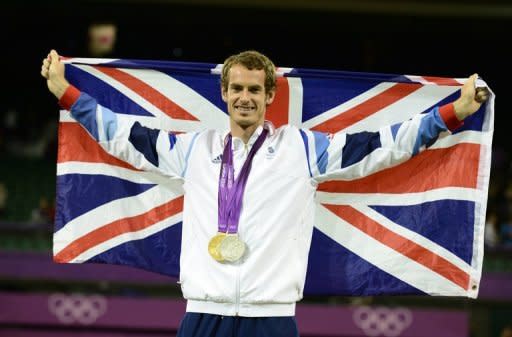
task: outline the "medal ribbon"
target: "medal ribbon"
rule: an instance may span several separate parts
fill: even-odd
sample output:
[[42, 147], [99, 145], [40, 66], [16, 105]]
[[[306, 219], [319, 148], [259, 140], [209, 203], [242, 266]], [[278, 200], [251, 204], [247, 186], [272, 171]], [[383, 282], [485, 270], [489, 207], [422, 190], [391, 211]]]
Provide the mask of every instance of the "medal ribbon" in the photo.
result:
[[235, 234], [238, 230], [238, 225], [241, 212], [243, 195], [248, 178], [252, 165], [252, 161], [255, 154], [262, 145], [268, 133], [268, 129], [263, 129], [250, 151], [235, 181], [234, 176], [233, 154], [232, 147], [232, 137], [229, 133], [228, 140], [224, 148], [221, 165], [218, 194], [218, 231], [222, 233]]

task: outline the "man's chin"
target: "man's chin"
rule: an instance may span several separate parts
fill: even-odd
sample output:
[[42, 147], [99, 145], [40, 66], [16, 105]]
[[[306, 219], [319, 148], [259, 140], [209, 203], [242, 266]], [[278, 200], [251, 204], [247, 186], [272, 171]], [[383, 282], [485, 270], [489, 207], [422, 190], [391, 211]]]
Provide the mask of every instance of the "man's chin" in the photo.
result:
[[238, 118], [234, 120], [236, 124], [243, 128], [246, 128], [251, 126], [257, 123], [258, 122], [252, 119], [246, 118]]

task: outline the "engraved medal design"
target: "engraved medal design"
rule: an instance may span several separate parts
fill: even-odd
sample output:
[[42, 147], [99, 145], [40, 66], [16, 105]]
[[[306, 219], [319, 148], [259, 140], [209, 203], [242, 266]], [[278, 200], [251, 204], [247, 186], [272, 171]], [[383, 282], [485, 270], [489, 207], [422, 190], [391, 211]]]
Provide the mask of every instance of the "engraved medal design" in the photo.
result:
[[246, 249], [246, 245], [243, 241], [239, 239], [238, 235], [226, 235], [220, 243], [218, 247], [219, 252], [223, 259], [229, 262], [234, 262], [242, 258], [244, 254]]

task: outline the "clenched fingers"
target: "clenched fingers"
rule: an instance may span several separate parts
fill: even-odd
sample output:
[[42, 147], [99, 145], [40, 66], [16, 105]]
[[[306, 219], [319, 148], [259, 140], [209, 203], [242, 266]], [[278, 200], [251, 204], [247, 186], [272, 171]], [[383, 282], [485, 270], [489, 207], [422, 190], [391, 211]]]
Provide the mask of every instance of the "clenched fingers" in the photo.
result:
[[489, 95], [489, 91], [487, 87], [477, 87], [475, 93], [475, 101], [479, 102], [477, 103], [482, 103], [486, 101], [488, 99]]
[[49, 59], [44, 59], [41, 68], [41, 74], [44, 78], [48, 79], [48, 75], [50, 63], [48, 60]]

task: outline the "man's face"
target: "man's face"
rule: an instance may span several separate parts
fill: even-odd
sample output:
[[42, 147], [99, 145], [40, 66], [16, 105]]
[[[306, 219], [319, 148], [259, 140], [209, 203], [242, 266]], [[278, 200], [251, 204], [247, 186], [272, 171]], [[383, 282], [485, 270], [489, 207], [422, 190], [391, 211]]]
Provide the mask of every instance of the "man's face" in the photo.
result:
[[222, 99], [226, 102], [231, 121], [235, 123], [244, 129], [256, 124], [263, 124], [266, 110], [266, 106], [272, 102], [275, 96], [275, 91], [265, 93], [265, 74], [264, 70], [249, 70], [242, 65], [237, 64], [232, 66], [229, 72], [229, 78], [227, 91], [222, 90]]

